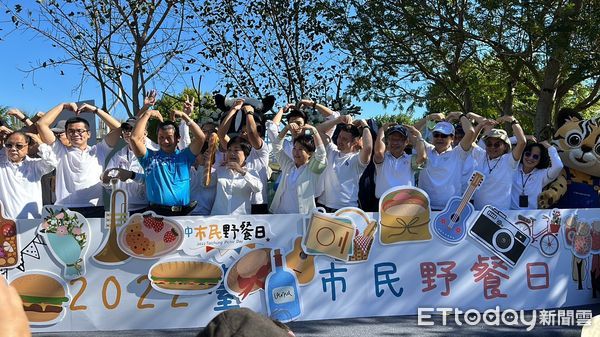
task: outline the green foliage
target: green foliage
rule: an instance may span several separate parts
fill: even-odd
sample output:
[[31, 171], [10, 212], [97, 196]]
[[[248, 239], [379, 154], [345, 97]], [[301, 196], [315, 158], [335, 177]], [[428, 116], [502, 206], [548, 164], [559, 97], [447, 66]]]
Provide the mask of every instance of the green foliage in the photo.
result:
[[198, 93], [194, 88], [185, 88], [180, 94], [164, 94], [155, 104], [155, 109], [159, 110], [165, 119], [170, 119], [170, 113], [174, 110], [183, 110], [183, 105], [187, 97], [190, 100], [194, 99], [195, 107], [191, 117], [200, 123], [211, 122], [219, 123], [220, 111], [216, 108], [213, 95], [208, 93]]

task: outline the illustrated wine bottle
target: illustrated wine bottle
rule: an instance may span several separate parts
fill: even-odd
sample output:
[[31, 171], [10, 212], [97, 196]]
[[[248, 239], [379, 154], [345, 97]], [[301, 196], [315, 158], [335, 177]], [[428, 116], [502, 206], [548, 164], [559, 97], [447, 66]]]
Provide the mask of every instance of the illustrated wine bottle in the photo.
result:
[[298, 293], [298, 283], [295, 274], [285, 267], [284, 259], [279, 249], [275, 249], [273, 257], [275, 269], [269, 274], [266, 280], [267, 308], [270, 317], [285, 323], [293, 320], [297, 318], [301, 315], [301, 308]]

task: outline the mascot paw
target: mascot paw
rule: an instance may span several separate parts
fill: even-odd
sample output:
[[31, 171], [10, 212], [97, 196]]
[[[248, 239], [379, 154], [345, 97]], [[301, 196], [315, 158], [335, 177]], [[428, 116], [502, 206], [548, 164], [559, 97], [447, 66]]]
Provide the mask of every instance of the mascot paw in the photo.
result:
[[546, 190], [541, 193], [538, 197], [538, 208], [544, 209], [548, 209], [549, 208], [555, 203], [559, 196], [557, 192], [554, 190]]

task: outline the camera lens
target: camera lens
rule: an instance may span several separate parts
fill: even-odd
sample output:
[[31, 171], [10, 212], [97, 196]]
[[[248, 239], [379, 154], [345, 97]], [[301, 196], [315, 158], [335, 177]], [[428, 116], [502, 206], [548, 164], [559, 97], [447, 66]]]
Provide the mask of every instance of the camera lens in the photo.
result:
[[505, 230], [500, 230], [494, 234], [493, 239], [493, 244], [496, 249], [501, 252], [505, 252], [511, 249], [514, 243], [513, 239], [513, 235], [509, 232]]

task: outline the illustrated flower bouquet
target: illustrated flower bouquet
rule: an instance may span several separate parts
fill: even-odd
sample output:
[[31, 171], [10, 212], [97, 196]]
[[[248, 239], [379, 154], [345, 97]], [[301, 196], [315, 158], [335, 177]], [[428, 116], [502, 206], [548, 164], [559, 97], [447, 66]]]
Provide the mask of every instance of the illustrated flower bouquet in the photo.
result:
[[82, 276], [84, 267], [83, 264], [82, 253], [86, 247], [87, 243], [87, 235], [83, 228], [84, 224], [78, 218], [76, 214], [69, 215], [66, 210], [62, 209], [58, 212], [49, 208], [45, 208], [49, 215], [45, 217], [39, 232], [45, 235], [53, 253], [56, 258], [63, 262], [66, 266], [65, 277], [72, 278]]

